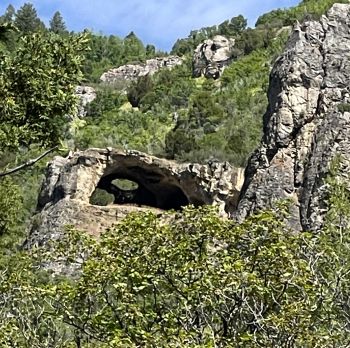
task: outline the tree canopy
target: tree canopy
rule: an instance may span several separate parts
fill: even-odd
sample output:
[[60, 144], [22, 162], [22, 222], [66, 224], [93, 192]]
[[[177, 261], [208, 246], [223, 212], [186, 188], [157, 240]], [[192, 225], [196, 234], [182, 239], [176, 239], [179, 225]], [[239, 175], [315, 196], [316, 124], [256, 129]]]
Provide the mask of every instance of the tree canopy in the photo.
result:
[[13, 23], [15, 16], [15, 12], [16, 14], [15, 8], [10, 3], [6, 9], [5, 13], [0, 18], [1, 22], [4, 23]]
[[56, 11], [50, 21], [50, 28], [49, 26], [50, 31], [51, 31], [57, 34], [63, 34], [68, 31], [67, 30], [64, 20], [60, 12], [58, 11]]
[[24, 3], [22, 7], [16, 12], [14, 23], [19, 30], [24, 34], [26, 35], [45, 28], [45, 27], [44, 23], [40, 20], [37, 14], [37, 12], [32, 3]]
[[53, 34], [40, 34], [36, 33], [22, 38], [17, 50], [12, 55], [2, 52], [0, 70], [0, 91], [1, 95], [0, 108], [1, 123], [0, 128], [0, 146], [2, 150], [9, 148], [15, 149], [21, 146], [28, 146], [33, 143], [38, 143], [51, 146], [57, 144], [64, 131], [67, 116], [74, 113], [76, 98], [74, 94], [75, 88], [82, 77], [80, 70], [82, 55], [86, 42], [85, 36], [72, 36], [68, 38], [63, 38]]
[[[310, 347], [347, 347], [350, 330], [348, 311], [350, 234], [348, 230], [350, 219], [350, 202], [346, 186], [331, 176], [326, 180], [330, 188], [328, 203], [329, 210], [324, 228], [316, 233], [301, 232], [292, 233], [287, 226], [289, 202], [277, 203], [274, 209], [260, 212], [248, 218], [241, 224], [220, 218], [213, 207], [186, 208], [181, 212], [169, 214], [160, 219], [152, 212], [130, 215], [97, 240], [71, 228], [64, 239], [50, 245], [50, 249], [34, 250], [31, 256], [18, 255], [11, 268], [0, 263], [1, 289], [0, 342], [9, 346], [28, 347], [32, 346], [81, 347], [230, 347]], [[37, 272], [36, 264], [45, 264], [55, 268], [57, 260], [59, 269], [74, 270], [76, 277], [52, 277], [43, 270]]]

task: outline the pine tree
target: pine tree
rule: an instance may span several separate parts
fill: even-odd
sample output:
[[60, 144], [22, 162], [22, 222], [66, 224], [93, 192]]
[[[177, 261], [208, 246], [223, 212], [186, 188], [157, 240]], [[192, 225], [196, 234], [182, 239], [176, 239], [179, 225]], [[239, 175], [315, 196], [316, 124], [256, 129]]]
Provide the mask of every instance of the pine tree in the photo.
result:
[[38, 18], [36, 9], [34, 7], [31, 3], [25, 3], [17, 12], [14, 22], [16, 26], [22, 33], [26, 34], [41, 30], [45, 28], [45, 26], [43, 22]]
[[156, 50], [155, 46], [150, 44], [147, 44], [146, 49], [146, 56], [147, 58], [151, 58], [155, 56]]
[[14, 20], [16, 12], [14, 7], [10, 4], [7, 8], [4, 14], [0, 18], [0, 36], [1, 48], [2, 48], [9, 51], [13, 51], [16, 45], [17, 32], [16, 31], [14, 27]]
[[61, 14], [59, 11], [56, 11], [51, 20], [50, 21], [50, 31], [51, 31], [57, 34], [62, 34], [66, 32], [67, 31], [65, 23]]
[[0, 21], [3, 23], [13, 23], [15, 15], [15, 8], [10, 4], [7, 8], [3, 16], [0, 17]]
[[137, 37], [133, 31], [132, 31], [125, 37], [124, 42], [124, 58], [126, 62], [138, 62], [144, 60], [146, 53], [145, 48], [141, 40]]

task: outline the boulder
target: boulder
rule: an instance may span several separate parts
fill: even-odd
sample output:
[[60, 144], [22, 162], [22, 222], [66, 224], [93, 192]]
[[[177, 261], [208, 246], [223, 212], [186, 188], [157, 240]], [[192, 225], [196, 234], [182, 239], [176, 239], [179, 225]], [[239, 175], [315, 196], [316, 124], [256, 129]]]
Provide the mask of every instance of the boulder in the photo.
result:
[[78, 108], [77, 117], [82, 118], [86, 116], [86, 108], [88, 104], [95, 100], [96, 96], [96, 92], [94, 88], [89, 86], [77, 86], [75, 92], [75, 93], [79, 99], [78, 104]]
[[216, 35], [211, 39], [205, 40], [203, 43], [199, 44], [195, 50], [193, 58], [193, 77], [197, 77], [204, 76], [208, 78], [212, 78], [216, 79], [220, 77], [225, 67], [231, 63], [232, 59], [232, 50], [235, 43], [235, 39], [230, 39], [220, 35]]

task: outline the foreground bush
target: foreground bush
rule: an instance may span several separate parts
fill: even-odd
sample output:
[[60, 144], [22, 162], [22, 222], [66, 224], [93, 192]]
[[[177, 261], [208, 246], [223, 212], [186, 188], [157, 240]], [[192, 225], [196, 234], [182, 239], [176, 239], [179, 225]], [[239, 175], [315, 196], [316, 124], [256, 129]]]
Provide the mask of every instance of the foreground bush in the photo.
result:
[[332, 205], [325, 228], [317, 234], [302, 232], [296, 234], [289, 231], [284, 222], [288, 216], [288, 204], [280, 204], [274, 210], [262, 212], [248, 219], [241, 225], [219, 218], [213, 207], [189, 208], [161, 220], [152, 213], [131, 215], [96, 241], [74, 230], [50, 253], [53, 259], [65, 259], [68, 266], [81, 262], [80, 276], [60, 279], [36, 272], [34, 266], [41, 256], [40, 252], [33, 253], [31, 263], [19, 256], [13, 269], [3, 266], [0, 297], [1, 305], [0, 336], [5, 346], [16, 347], [271, 347], [346, 347], [349, 333], [349, 306], [350, 240], [346, 225], [349, 209], [346, 190], [338, 185], [331, 200]]

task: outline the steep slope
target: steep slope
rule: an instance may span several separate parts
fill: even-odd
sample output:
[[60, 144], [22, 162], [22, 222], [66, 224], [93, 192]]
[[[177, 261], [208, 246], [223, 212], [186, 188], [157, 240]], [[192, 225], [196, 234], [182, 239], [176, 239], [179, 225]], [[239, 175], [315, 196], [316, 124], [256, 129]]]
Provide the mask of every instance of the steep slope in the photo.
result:
[[[274, 200], [282, 198], [291, 198], [294, 202], [291, 224], [296, 228], [317, 229], [322, 223], [322, 217], [326, 208], [326, 186], [324, 180], [328, 173], [330, 164], [337, 155], [341, 155], [345, 168], [350, 160], [350, 94], [350, 4], [335, 4], [319, 22], [311, 21], [295, 26], [284, 53], [277, 61], [270, 75], [269, 98], [269, 105], [264, 118], [264, 133], [261, 145], [250, 158], [245, 174], [245, 180], [236, 217], [241, 221], [254, 210], [269, 207]], [[346, 168], [342, 171], [346, 175]]]

